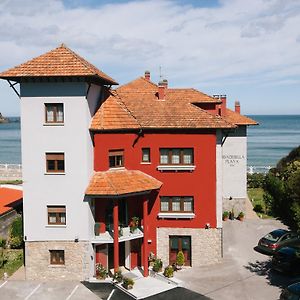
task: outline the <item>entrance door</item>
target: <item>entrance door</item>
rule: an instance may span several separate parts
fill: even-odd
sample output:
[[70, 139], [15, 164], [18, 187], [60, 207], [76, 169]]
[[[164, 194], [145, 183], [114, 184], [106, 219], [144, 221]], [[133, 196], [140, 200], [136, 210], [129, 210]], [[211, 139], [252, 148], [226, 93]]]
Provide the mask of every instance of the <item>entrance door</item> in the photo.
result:
[[169, 239], [169, 246], [170, 244], [169, 251], [169, 263], [171, 264], [176, 263], [176, 258], [179, 251], [182, 251], [184, 255], [185, 259], [185, 266], [191, 266], [191, 237], [189, 236], [170, 236]]

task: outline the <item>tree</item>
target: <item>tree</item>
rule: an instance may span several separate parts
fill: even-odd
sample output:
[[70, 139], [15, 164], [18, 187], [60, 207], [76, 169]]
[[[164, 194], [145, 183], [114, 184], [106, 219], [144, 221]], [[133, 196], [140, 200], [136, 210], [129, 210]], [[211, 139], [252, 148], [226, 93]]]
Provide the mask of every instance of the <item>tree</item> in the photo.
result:
[[287, 225], [296, 230], [300, 230], [300, 146], [291, 151], [288, 155], [280, 160], [275, 168], [271, 169], [266, 176], [264, 181], [265, 199], [273, 215], [282, 219]]

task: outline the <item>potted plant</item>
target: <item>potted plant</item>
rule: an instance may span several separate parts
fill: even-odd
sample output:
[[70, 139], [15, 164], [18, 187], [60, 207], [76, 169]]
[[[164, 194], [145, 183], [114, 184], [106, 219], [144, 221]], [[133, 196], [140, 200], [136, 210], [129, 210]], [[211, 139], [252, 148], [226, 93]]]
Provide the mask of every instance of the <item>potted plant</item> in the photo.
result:
[[224, 211], [223, 214], [223, 221], [227, 221], [229, 217], [229, 212], [228, 211]]
[[229, 218], [230, 220], [234, 220], [234, 210], [232, 209], [229, 213]]
[[174, 271], [173, 267], [169, 265], [169, 266], [166, 267], [163, 274], [165, 277], [169, 278], [173, 277]]
[[148, 258], [149, 266], [153, 267], [154, 263], [156, 259], [156, 257], [153, 252], [150, 252]]
[[129, 290], [130, 289], [132, 289], [134, 284], [134, 283], [133, 279], [125, 277], [123, 279], [123, 287], [124, 287]]
[[101, 263], [96, 263], [96, 278], [99, 279], [103, 279], [107, 278], [108, 272]]
[[243, 221], [245, 216], [246, 215], [242, 212], [240, 212], [238, 216], [238, 219], [241, 221]]
[[139, 217], [134, 216], [135, 217], [132, 217], [130, 222], [129, 224], [131, 234], [132, 232], [133, 234], [138, 227], [139, 225]]
[[161, 272], [162, 270], [162, 268], [163, 264], [161, 259], [157, 258], [156, 258], [153, 265], [153, 271], [156, 272]]
[[180, 269], [181, 269], [185, 262], [185, 260], [184, 255], [182, 251], [180, 251], [177, 253], [176, 262], [176, 263], [179, 268]]
[[115, 272], [113, 276], [113, 280], [117, 282], [117, 283], [121, 283], [123, 279], [123, 276], [121, 270], [119, 270]]

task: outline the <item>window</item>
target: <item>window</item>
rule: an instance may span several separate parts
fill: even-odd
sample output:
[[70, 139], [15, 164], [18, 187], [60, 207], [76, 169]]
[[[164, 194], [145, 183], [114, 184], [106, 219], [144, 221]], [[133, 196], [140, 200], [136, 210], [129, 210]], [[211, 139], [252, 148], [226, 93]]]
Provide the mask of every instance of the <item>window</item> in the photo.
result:
[[65, 153], [46, 153], [46, 171], [49, 173], [64, 173], [65, 169], [64, 154]]
[[143, 148], [142, 151], [142, 162], [150, 162], [150, 148]]
[[192, 165], [193, 163], [193, 149], [191, 148], [177, 148], [169, 149], [164, 148], [160, 149], [160, 164], [163, 165]]
[[64, 206], [47, 206], [48, 218], [48, 225], [65, 225], [66, 223], [66, 207]]
[[124, 167], [124, 151], [122, 150], [110, 150], [109, 153], [109, 167], [111, 168]]
[[193, 207], [193, 197], [181, 197], [175, 196], [173, 197], [161, 197], [161, 204], [160, 211], [163, 212], [179, 212], [183, 213], [188, 212], [193, 212], [194, 208]]
[[61, 103], [46, 103], [45, 106], [45, 117], [46, 123], [63, 123], [64, 121], [64, 115], [63, 104]]
[[50, 250], [50, 264], [53, 265], [64, 265], [65, 263], [65, 259], [64, 250]]

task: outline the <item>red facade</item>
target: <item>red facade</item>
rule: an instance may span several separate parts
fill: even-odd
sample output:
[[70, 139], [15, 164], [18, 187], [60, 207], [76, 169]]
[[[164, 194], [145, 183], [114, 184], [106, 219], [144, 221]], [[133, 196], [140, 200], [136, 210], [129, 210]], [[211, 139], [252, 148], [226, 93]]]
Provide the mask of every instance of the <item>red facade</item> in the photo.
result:
[[[148, 197], [149, 202], [148, 213], [148, 250], [156, 254], [157, 245], [156, 236], [156, 228], [160, 227], [177, 228], [204, 228], [206, 223], [210, 223], [211, 227], [216, 227], [216, 135], [214, 130], [200, 130], [197, 132], [189, 133], [188, 131], [176, 133], [169, 133], [151, 132], [140, 135], [132, 133], [95, 133], [94, 138], [94, 159], [95, 171], [107, 171], [109, 168], [109, 151], [114, 150], [124, 150], [124, 167], [129, 170], [139, 170], [157, 179], [163, 183], [159, 192], [153, 190]], [[192, 171], [160, 171], [156, 168], [160, 165], [160, 148], [192, 148], [194, 151], [194, 163], [195, 169]], [[195, 217], [191, 219], [175, 219], [159, 218], [158, 215], [160, 211], [160, 196], [190, 196], [194, 197], [194, 211]], [[128, 216], [143, 216], [142, 211], [143, 208], [141, 196], [130, 196], [126, 198], [128, 212]], [[105, 208], [112, 201], [105, 199], [98, 199], [96, 202], [96, 222], [105, 222]], [[138, 263], [137, 240], [131, 242], [132, 246], [131, 261], [131, 267], [135, 267]], [[150, 163], [142, 163], [142, 148], [150, 148]]]

